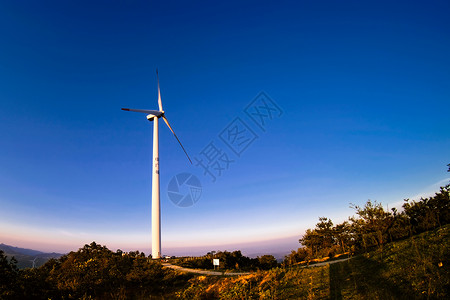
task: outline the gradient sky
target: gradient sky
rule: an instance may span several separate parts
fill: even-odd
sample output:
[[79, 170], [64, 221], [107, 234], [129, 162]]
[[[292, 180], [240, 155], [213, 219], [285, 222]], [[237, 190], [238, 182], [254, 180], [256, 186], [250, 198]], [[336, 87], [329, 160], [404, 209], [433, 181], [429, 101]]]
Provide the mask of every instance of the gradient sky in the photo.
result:
[[[94, 240], [113, 249], [150, 251], [152, 126], [143, 114], [120, 111], [121, 107], [157, 109], [157, 90], [155, 69], [159, 68], [163, 105], [169, 120], [191, 157], [201, 157], [202, 150], [212, 142], [234, 161], [213, 183], [198, 166], [190, 165], [170, 131], [161, 122], [160, 137], [162, 244], [164, 254], [237, 249], [254, 246], [250, 251], [281, 248], [294, 250], [304, 229], [314, 226], [321, 215], [340, 223], [353, 213], [348, 203], [363, 204], [370, 198], [392, 208], [408, 198], [431, 194], [449, 181], [446, 164], [450, 163], [450, 3], [446, 1], [372, 1], [52, 1], [0, 1], [0, 242], [40, 250], [65, 252], [76, 249]], [[202, 182], [202, 196], [194, 206], [178, 208], [168, 199], [167, 186], [173, 176], [183, 172], [194, 174]], [[257, 137], [238, 157], [221, 141], [220, 135], [238, 116]], [[262, 90], [282, 111], [266, 123], [263, 131], [245, 114], [245, 109]]]

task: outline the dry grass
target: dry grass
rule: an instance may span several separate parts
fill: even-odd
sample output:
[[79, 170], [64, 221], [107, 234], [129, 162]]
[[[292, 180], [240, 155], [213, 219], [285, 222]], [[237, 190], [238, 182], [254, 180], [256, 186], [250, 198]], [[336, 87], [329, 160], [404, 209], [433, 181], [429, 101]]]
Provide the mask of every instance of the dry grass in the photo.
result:
[[320, 267], [307, 268], [297, 267], [286, 269], [279, 268], [268, 271], [262, 271], [243, 276], [233, 278], [211, 277], [200, 276], [191, 279], [188, 288], [176, 295], [180, 298], [185, 299], [444, 299], [448, 298], [450, 286], [450, 253], [449, 249], [450, 241], [450, 224], [433, 231], [427, 232], [406, 240], [389, 244], [382, 252], [377, 251], [367, 254], [358, 256], [350, 260]]

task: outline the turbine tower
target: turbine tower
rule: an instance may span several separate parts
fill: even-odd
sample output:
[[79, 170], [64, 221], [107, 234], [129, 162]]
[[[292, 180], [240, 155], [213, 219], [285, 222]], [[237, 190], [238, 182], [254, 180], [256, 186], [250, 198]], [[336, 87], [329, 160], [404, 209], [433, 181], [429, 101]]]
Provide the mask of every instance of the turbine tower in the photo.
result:
[[158, 70], [156, 70], [158, 85], [158, 102], [159, 110], [148, 110], [136, 109], [122, 108], [122, 110], [127, 111], [139, 112], [147, 114], [147, 119], [154, 122], [153, 133], [153, 149], [152, 172], [152, 259], [161, 258], [161, 231], [160, 208], [160, 183], [159, 160], [159, 149], [158, 124], [159, 118], [162, 118], [169, 128], [177, 140], [190, 162], [192, 162], [189, 156], [166, 118], [162, 105], [160, 90]]
[[33, 260], [29, 260], [32, 262], [32, 268], [35, 268], [36, 266], [36, 261], [37, 257], [36, 256]]

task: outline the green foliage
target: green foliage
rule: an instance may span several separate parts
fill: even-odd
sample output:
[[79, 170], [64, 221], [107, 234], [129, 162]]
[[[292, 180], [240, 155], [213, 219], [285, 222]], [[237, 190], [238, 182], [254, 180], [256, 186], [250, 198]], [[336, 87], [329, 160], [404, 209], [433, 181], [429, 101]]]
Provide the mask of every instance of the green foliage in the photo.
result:
[[375, 246], [382, 248], [388, 239], [388, 230], [393, 226], [393, 220], [392, 216], [389, 212], [385, 212], [380, 202], [379, 203], [368, 200], [364, 207], [360, 207], [356, 205], [352, 205], [358, 216], [357, 218], [354, 217], [350, 218], [352, 223], [353, 233], [362, 244], [364, 250]]
[[313, 257], [319, 257], [328, 256], [330, 251], [337, 242], [336, 238], [334, 235], [333, 222], [329, 219], [325, 217], [318, 218], [320, 222], [316, 224], [316, 228], [312, 230], [308, 229], [305, 235], [298, 241], [302, 244], [311, 250]]
[[241, 251], [232, 251], [234, 252], [222, 251], [224, 252], [219, 251], [213, 255], [209, 255], [195, 259], [187, 258], [180, 260], [177, 264], [183, 267], [189, 268], [202, 269], [213, 269], [214, 267], [212, 261], [214, 258], [219, 259], [220, 263], [219, 269], [224, 270], [255, 271], [258, 270], [267, 270], [278, 266], [276, 259], [271, 255], [264, 255], [255, 259], [247, 257], [242, 255]]
[[450, 185], [446, 185], [445, 187], [441, 187], [440, 192], [435, 194], [435, 196], [428, 198], [422, 198], [418, 201], [409, 202], [408, 199], [403, 206], [405, 211], [404, 212], [409, 219], [414, 233], [419, 233], [450, 223]]
[[174, 294], [178, 287], [185, 285], [186, 281], [191, 276], [175, 272], [167, 268], [163, 268], [160, 262], [148, 258], [142, 253], [137, 252], [124, 253], [120, 250], [113, 252], [104, 246], [99, 245], [94, 242], [76, 251], [49, 261], [40, 268], [32, 269], [17, 270], [12, 263], [5, 264], [1, 254], [0, 259], [2, 270], [0, 276], [7, 278], [6, 287], [15, 287], [17, 290], [10, 290], [6, 293], [0, 294], [0, 299], [8, 299], [9, 294], [14, 299], [144, 299], [155, 297], [160, 297]]
[[242, 255], [241, 251], [234, 251], [232, 252], [225, 251], [221, 252], [217, 252], [214, 257], [220, 259], [220, 268], [228, 270], [247, 270], [251, 269], [257, 264], [257, 260]]
[[259, 264], [259, 268], [263, 270], [269, 270], [273, 268], [277, 267], [278, 264], [276, 258], [272, 255], [264, 255], [262, 256], [257, 258]]
[[19, 274], [17, 266], [17, 262], [14, 257], [9, 260], [4, 254], [5, 253], [0, 249], [0, 299], [17, 299], [17, 291], [16, 289], [19, 277]]
[[288, 266], [297, 264], [301, 262], [310, 260], [312, 257], [312, 253], [310, 249], [311, 248], [301, 247], [303, 248], [298, 248], [296, 251], [294, 250], [288, 255], [285, 258], [283, 265], [287, 265]]
[[[57, 259], [52, 259], [39, 268], [19, 270], [15, 258], [8, 259], [0, 250], [0, 299], [164, 299], [168, 298], [197, 299], [335, 299], [349, 298], [354, 299], [447, 299], [450, 288], [450, 184], [431, 197], [413, 201], [406, 200], [401, 213], [396, 210], [385, 211], [380, 203], [369, 201], [363, 206], [352, 205], [357, 215], [342, 223], [334, 225], [330, 219], [321, 216], [314, 229], [308, 229], [299, 242], [304, 246], [287, 256], [283, 264], [286, 268], [279, 268], [273, 255], [264, 255], [255, 259], [244, 256], [240, 251], [211, 253], [206, 257], [193, 260], [181, 260], [180, 264], [187, 267], [212, 269], [212, 258], [219, 258], [221, 270], [236, 270], [257, 271], [248, 275], [231, 278], [187, 275], [162, 266], [161, 262], [147, 257], [138, 251], [125, 253], [120, 250], [113, 252], [107, 248], [94, 242]], [[322, 267], [308, 268], [293, 266], [302, 261], [348, 252], [353, 253], [365, 253], [347, 261]]]
[[354, 258], [345, 262], [330, 265], [330, 298], [337, 299], [442, 299], [448, 298], [450, 286], [450, 272], [448, 267], [450, 262], [450, 224], [446, 226], [408, 239], [387, 244], [383, 252], [377, 250]]
[[436, 230], [427, 232], [396, 243], [389, 244], [383, 256], [378, 252], [371, 253], [370, 257], [371, 259], [384, 264], [384, 271], [385, 277], [390, 279], [396, 285], [401, 287], [403, 291], [411, 291], [413, 295], [420, 295], [421, 298], [445, 299], [450, 289], [450, 224]]
[[322, 284], [327, 281], [329, 275], [326, 267], [321, 268], [307, 269], [289, 269], [276, 268], [266, 271], [259, 271], [251, 274], [233, 278], [214, 278], [202, 276], [191, 279], [187, 288], [177, 293], [178, 298], [183, 299], [322, 299], [326, 299], [328, 292], [327, 284]]
[[200, 258], [195, 259], [187, 260], [189, 259], [184, 259], [180, 262], [179, 263], [180, 266], [188, 268], [201, 269], [213, 269], [214, 267], [212, 262], [212, 258], [206, 257], [202, 257]]
[[260, 271], [234, 278], [198, 276], [190, 279], [187, 286], [175, 294], [180, 299], [362, 299], [447, 299], [450, 287], [450, 224], [441, 228], [404, 240], [386, 244], [383, 250], [379, 249], [365, 254], [360, 255], [346, 261], [319, 267], [308, 268], [304, 267], [275, 268], [268, 271]]
[[336, 225], [329, 219], [325, 217], [320, 218], [314, 229], [308, 229], [305, 234], [299, 241], [304, 247], [294, 251], [285, 258], [284, 265], [290, 265], [295, 264], [303, 260], [310, 260], [314, 258], [331, 257], [336, 254], [366, 252], [377, 249], [383, 252], [383, 248], [386, 243], [404, 239], [409, 236], [437, 228], [450, 223], [450, 184], [440, 188], [440, 192], [429, 198], [422, 198], [418, 201], [405, 200], [401, 214], [394, 208], [390, 212], [385, 211], [381, 203], [367, 201], [364, 206], [352, 205], [356, 212], [356, 216], [350, 217], [348, 221]]

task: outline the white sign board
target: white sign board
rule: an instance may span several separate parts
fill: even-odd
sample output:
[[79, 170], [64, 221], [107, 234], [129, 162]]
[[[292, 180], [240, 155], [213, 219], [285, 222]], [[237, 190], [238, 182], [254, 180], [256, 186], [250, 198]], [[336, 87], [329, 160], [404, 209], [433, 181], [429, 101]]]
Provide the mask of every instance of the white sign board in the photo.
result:
[[219, 259], [213, 259], [213, 265], [215, 266], [219, 266]]

